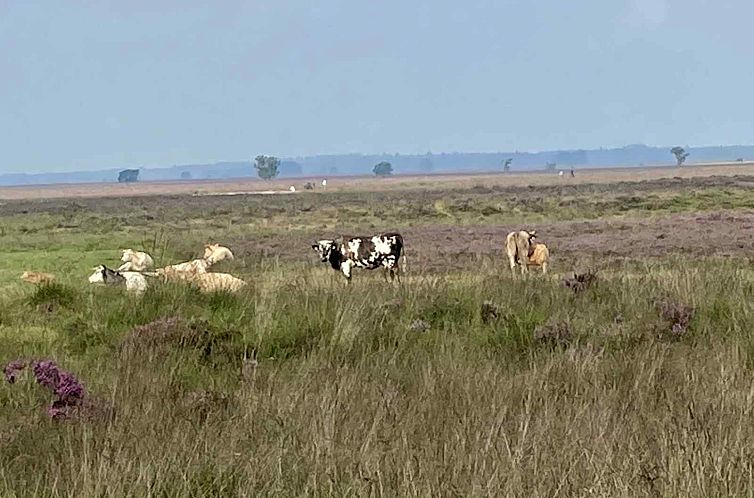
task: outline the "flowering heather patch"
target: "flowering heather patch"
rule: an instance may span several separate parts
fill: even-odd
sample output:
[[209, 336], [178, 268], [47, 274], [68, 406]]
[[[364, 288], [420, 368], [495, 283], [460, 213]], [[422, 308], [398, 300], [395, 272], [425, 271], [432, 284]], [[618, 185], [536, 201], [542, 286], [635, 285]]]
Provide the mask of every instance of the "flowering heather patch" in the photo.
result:
[[[86, 395], [84, 387], [74, 375], [62, 369], [52, 360], [41, 360], [31, 362], [31, 368], [38, 384], [51, 390], [56, 398], [46, 412], [54, 419], [66, 418], [70, 413], [72, 409], [82, 404]], [[11, 384], [15, 383], [18, 373], [26, 367], [26, 363], [21, 360], [15, 360], [4, 367], [6, 379]]]

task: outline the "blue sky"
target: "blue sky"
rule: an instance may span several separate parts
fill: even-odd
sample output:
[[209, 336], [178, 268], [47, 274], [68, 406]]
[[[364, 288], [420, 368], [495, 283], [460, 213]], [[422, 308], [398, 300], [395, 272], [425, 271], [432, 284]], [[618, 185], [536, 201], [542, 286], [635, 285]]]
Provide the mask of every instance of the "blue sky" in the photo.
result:
[[321, 153], [497, 151], [606, 147], [637, 143], [656, 145], [752, 144], [754, 47], [749, 34], [754, 2], [743, 0], [456, 0], [304, 1], [295, 0], [196, 2], [189, 0], [67, 1], [0, 0], [0, 172], [63, 171], [134, 166], [157, 166], [248, 159], [262, 153], [288, 157]]

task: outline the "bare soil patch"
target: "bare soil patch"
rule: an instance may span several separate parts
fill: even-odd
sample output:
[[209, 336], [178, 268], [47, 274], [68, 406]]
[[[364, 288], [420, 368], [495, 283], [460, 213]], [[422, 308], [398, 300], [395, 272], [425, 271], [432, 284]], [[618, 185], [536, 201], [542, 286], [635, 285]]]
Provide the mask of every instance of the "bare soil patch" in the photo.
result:
[[[537, 230], [540, 242], [547, 243], [556, 267], [584, 260], [614, 259], [639, 260], [675, 255], [702, 257], [746, 256], [754, 252], [754, 212], [737, 211], [671, 215], [651, 218], [577, 221], [527, 225]], [[462, 227], [443, 225], [430, 225], [404, 228], [400, 230], [406, 241], [406, 252], [411, 270], [423, 272], [438, 272], [474, 268], [490, 258], [504, 260], [503, 245], [506, 234], [520, 226], [491, 224]], [[312, 232], [297, 232], [284, 235], [274, 234], [260, 235], [232, 242], [241, 255], [249, 258], [272, 257], [291, 262], [316, 261], [315, 253], [309, 249], [313, 240], [333, 234]]]

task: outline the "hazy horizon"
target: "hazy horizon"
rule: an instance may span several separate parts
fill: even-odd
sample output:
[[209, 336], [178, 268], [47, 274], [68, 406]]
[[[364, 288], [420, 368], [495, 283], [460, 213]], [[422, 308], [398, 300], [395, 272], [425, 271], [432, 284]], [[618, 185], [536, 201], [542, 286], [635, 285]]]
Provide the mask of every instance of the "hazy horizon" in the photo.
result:
[[627, 144], [709, 146], [753, 143], [750, 131], [754, 105], [747, 97], [754, 80], [748, 64], [754, 51], [747, 39], [747, 24], [754, 6], [741, 0], [718, 3], [706, 0], [581, 0], [567, 4], [556, 1], [434, 1], [362, 3], [325, 1], [314, 7], [301, 0], [268, 3], [231, 1], [213, 7], [195, 1], [109, 2], [83, 7], [72, 2], [0, 1], [0, 87], [5, 111], [0, 116], [3, 149], [0, 174], [165, 166], [245, 160], [262, 153], [288, 157], [351, 153], [355, 154], [532, 151], [621, 147]]

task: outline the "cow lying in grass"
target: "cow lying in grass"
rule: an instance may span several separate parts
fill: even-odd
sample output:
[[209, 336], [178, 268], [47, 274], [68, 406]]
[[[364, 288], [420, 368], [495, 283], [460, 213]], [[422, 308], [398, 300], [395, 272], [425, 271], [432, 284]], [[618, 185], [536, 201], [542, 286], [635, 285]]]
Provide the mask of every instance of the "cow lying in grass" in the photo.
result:
[[24, 271], [20, 278], [22, 281], [34, 284], [47, 284], [51, 283], [55, 281], [55, 276], [51, 274], [37, 271]]
[[221, 261], [234, 259], [232, 252], [226, 247], [215, 244], [207, 244], [205, 248], [203, 257], [199, 259], [167, 266], [156, 271], [159, 276], [166, 273], [183, 272], [193, 274], [199, 274], [206, 273], [211, 266]]
[[[341, 271], [350, 282], [353, 268], [375, 269], [382, 267], [384, 271], [383, 274], [386, 280], [389, 272], [391, 281], [397, 276], [400, 283], [400, 273], [399, 262], [403, 248], [403, 237], [397, 233], [388, 233], [365, 237], [356, 237], [345, 240], [334, 240], [324, 239], [312, 244], [312, 248], [317, 252], [322, 262], [329, 262], [333, 269]], [[402, 261], [405, 267], [405, 253]]]
[[142, 272], [154, 266], [153, 258], [149, 254], [131, 249], [123, 249], [121, 260], [124, 263], [115, 271], [122, 272]]
[[206, 244], [203, 258], [210, 266], [224, 260], [233, 260], [234, 256], [232, 252], [226, 247], [222, 246], [218, 244]]
[[139, 294], [143, 293], [147, 288], [147, 284], [145, 276], [138, 272], [118, 272], [110, 269], [103, 265], [100, 265], [95, 268], [93, 273], [88, 278], [89, 283], [119, 286], [125, 287], [127, 291]]
[[180, 272], [194, 274], [206, 273], [211, 264], [205, 259], [195, 259], [195, 260], [168, 266], [156, 270], [157, 275]]
[[506, 240], [506, 252], [512, 272], [515, 272], [515, 268], [517, 264], [520, 266], [522, 274], [528, 273], [528, 266], [541, 266], [543, 273], [546, 273], [549, 265], [549, 251], [545, 244], [535, 243], [536, 231], [521, 230], [508, 233]]
[[213, 272], [197, 273], [167, 269], [160, 269], [155, 273], [166, 281], [184, 281], [196, 286], [203, 292], [215, 292], [219, 291], [236, 292], [245, 286], [246, 282], [238, 278], [226, 273], [217, 273]]

